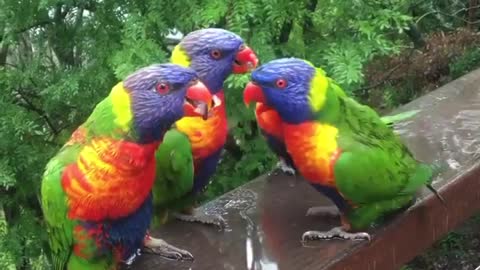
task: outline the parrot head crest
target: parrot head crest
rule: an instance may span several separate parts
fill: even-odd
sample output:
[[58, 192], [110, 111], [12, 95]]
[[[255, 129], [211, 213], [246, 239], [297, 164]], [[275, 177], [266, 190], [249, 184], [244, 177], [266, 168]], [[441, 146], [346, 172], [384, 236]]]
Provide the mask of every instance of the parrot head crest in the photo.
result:
[[[142, 68], [127, 76], [123, 83], [123, 90], [113, 95], [113, 100], [114, 106], [120, 104], [126, 104], [124, 100], [129, 100], [129, 104], [132, 122], [135, 132], [138, 136], [140, 141], [144, 142], [148, 142], [161, 139], [163, 135], [171, 126], [176, 121], [185, 116], [203, 116], [205, 119], [212, 104], [212, 95], [206, 86], [198, 80], [197, 75], [192, 69], [173, 64], [154, 64], [149, 66]], [[119, 108], [117, 116], [123, 113]]]
[[285, 122], [292, 123], [299, 123], [313, 119], [314, 113], [322, 109], [325, 103], [327, 95], [328, 80], [323, 70], [316, 68], [310, 62], [296, 58], [284, 58], [271, 61], [261, 66], [252, 72], [251, 81], [246, 87], [244, 93], [244, 101], [247, 104], [253, 101], [264, 103], [274, 108], [280, 115]]
[[251, 48], [246, 45], [241, 37], [234, 33], [220, 28], [207, 28], [194, 31], [186, 35], [178, 45], [174, 48], [171, 58], [171, 62], [181, 65], [190, 67], [196, 71], [199, 77], [214, 94], [223, 88], [223, 82], [231, 73], [244, 74], [257, 67], [258, 63], [258, 58]]

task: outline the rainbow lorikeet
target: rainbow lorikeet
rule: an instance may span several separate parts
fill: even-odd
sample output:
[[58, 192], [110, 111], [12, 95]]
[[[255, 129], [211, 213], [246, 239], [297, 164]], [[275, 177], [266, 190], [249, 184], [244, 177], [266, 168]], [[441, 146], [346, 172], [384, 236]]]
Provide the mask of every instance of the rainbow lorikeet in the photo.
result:
[[[196, 71], [200, 79], [209, 89], [213, 97], [213, 104], [208, 119], [204, 121], [199, 117], [185, 117], [175, 123], [175, 127], [166, 134], [172, 133], [171, 141], [166, 137], [158, 151], [164, 151], [164, 158], [159, 160], [163, 165], [170, 167], [163, 174], [158, 176], [177, 184], [173, 187], [162, 184], [167, 182], [160, 182], [154, 186], [153, 190], [155, 215], [153, 226], [161, 224], [166, 218], [170, 209], [175, 217], [181, 220], [191, 222], [198, 222], [223, 227], [226, 223], [220, 215], [208, 215], [199, 211], [194, 208], [197, 196], [207, 187], [215, 171], [227, 138], [228, 126], [227, 122], [223, 84], [227, 77], [232, 73], [245, 73], [256, 67], [258, 60], [255, 54], [244, 42], [241, 37], [227, 30], [215, 28], [207, 28], [188, 33], [173, 50], [170, 62], [191, 68]], [[165, 194], [174, 194], [179, 182], [188, 183], [192, 181], [193, 176], [193, 185], [188, 194], [180, 199], [176, 197], [166, 200]], [[163, 150], [167, 147], [171, 150]], [[165, 163], [168, 159], [169, 163]]]
[[[266, 140], [269, 147], [279, 159], [277, 166], [283, 173], [294, 175], [296, 174], [296, 169], [293, 161], [286, 148], [282, 128], [282, 121], [277, 111], [276, 111], [271, 107], [261, 102], [256, 102], [255, 117], [262, 135], [263, 135]], [[393, 127], [393, 124], [400, 121], [405, 120], [413, 116], [419, 112], [419, 110], [413, 110], [394, 115], [381, 117], [381, 120], [386, 124]], [[335, 84], [336, 91], [339, 93], [345, 92], [341, 88], [332, 81], [332, 84]], [[322, 71], [319, 67], [318, 71]]]
[[41, 191], [42, 210], [46, 221], [52, 255], [53, 270], [90, 270], [117, 269], [120, 263], [129, 262], [137, 255], [137, 251], [146, 244], [155, 249], [157, 254], [178, 259], [189, 259], [193, 256], [188, 252], [174, 247], [159, 239], [153, 240], [145, 236], [151, 221], [152, 211], [152, 200], [151, 191], [157, 170], [155, 152], [161, 143], [164, 134], [175, 121], [186, 115], [206, 115], [212, 96], [204, 84], [200, 82], [193, 70], [173, 64], [156, 64], [138, 70], [113, 87], [109, 95], [98, 104], [89, 117], [72, 135], [70, 139], [48, 163], [42, 180]]
[[[336, 237], [347, 239], [371, 239], [367, 232], [355, 232], [364, 230], [387, 215], [406, 207], [413, 201], [416, 191], [425, 186], [433, 190], [430, 184], [435, 171], [434, 167], [417, 161], [412, 154], [393, 131], [385, 124], [374, 110], [357, 102], [344, 94], [324, 72], [305, 60], [292, 58], [271, 61], [252, 72], [252, 81], [245, 87], [244, 98], [247, 103], [254, 101], [263, 103], [273, 108], [278, 114], [282, 122], [281, 127], [287, 151], [290, 155], [295, 166], [303, 177], [314, 187], [332, 200], [340, 212], [342, 225], [327, 232], [309, 231], [303, 235], [303, 239], [324, 239]], [[312, 213], [317, 211], [308, 210]]]

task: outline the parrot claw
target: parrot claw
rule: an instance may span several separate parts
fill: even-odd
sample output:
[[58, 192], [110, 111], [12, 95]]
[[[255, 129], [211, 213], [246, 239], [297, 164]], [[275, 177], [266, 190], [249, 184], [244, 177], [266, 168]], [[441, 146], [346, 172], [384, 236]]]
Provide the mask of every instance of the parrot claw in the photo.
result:
[[350, 233], [343, 230], [342, 227], [336, 227], [327, 232], [313, 231], [309, 231], [305, 232], [302, 236], [302, 242], [305, 242], [309, 240], [330, 240], [335, 238], [339, 238], [347, 240], [366, 240], [371, 241], [371, 237], [367, 232]]
[[201, 223], [209, 225], [213, 225], [217, 227], [221, 230], [225, 229], [226, 225], [226, 222], [224, 218], [220, 215], [214, 214], [215, 215], [210, 215], [202, 213], [195, 213], [191, 215], [185, 214], [175, 213], [174, 216], [178, 219], [187, 222], [192, 222]]
[[165, 241], [161, 239], [157, 239], [152, 237], [150, 237], [144, 241], [144, 252], [147, 253], [158, 255], [165, 258], [180, 261], [193, 261], [194, 259], [193, 255], [189, 252], [185, 250], [180, 249], [174, 246], [169, 244]]
[[290, 166], [286, 163], [284, 159], [280, 159], [278, 163], [276, 165], [277, 169], [278, 169], [284, 173], [284, 174], [291, 175], [295, 175], [296, 173], [295, 169]]
[[312, 207], [307, 210], [306, 215], [306, 216], [310, 216], [329, 217], [336, 217], [340, 215], [340, 213], [337, 207], [333, 206], [315, 206], [317, 207]]
[[141, 250], [139, 249], [128, 258], [122, 262], [121, 262], [119, 266], [119, 270], [130, 270], [133, 264], [137, 257], [141, 255]]

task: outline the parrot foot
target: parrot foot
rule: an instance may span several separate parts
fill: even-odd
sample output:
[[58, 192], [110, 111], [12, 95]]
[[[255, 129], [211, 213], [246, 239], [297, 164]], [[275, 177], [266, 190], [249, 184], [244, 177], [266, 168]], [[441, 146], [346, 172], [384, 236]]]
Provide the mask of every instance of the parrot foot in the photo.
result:
[[134, 262], [137, 258], [137, 257], [141, 255], [141, 250], [139, 249], [128, 258], [121, 263], [119, 267], [119, 270], [130, 270]]
[[317, 207], [312, 207], [307, 210], [306, 215], [306, 216], [310, 216], [329, 217], [336, 217], [340, 215], [340, 213], [337, 207], [333, 206], [315, 206]]
[[224, 218], [220, 215], [211, 215], [203, 213], [196, 213], [195, 211], [192, 215], [186, 214], [175, 213], [174, 216], [178, 219], [187, 222], [192, 222], [201, 223], [209, 225], [213, 225], [217, 227], [222, 230], [226, 228], [226, 222]]
[[146, 237], [144, 243], [144, 247], [143, 252], [158, 255], [162, 257], [179, 261], [193, 261], [194, 259], [193, 255], [189, 252], [185, 250], [180, 249], [174, 246], [169, 244], [164, 240], [151, 237]]
[[302, 241], [304, 242], [310, 240], [330, 240], [335, 238], [339, 238], [347, 240], [366, 240], [370, 241], [371, 237], [368, 233], [364, 232], [352, 233], [347, 232], [341, 227], [336, 227], [327, 232], [313, 231], [309, 231], [305, 232], [302, 236]]
[[280, 159], [278, 163], [276, 165], [277, 168], [284, 173], [288, 175], [295, 175], [296, 173], [295, 169], [288, 165], [285, 161], [286, 160]]

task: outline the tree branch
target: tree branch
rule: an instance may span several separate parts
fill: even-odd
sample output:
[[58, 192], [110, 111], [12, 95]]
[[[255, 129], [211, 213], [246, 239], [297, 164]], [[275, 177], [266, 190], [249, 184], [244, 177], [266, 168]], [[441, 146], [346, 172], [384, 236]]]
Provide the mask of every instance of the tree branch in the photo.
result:
[[311, 13], [307, 16], [306, 17], [303, 25], [304, 31], [307, 29], [313, 28], [313, 22], [311, 14], [313, 14], [314, 13], [316, 9], [318, 4], [318, 0], [310, 0], [306, 5], [306, 9]]
[[45, 122], [50, 129], [53, 135], [58, 135], [61, 130], [57, 128], [56, 127], [53, 123], [53, 122], [48, 116], [46, 112], [42, 109], [35, 106], [32, 101], [27, 98], [26, 94], [21, 91], [17, 89], [16, 91], [21, 100], [26, 104], [19, 103], [18, 105], [19, 105], [25, 108], [38, 114]]
[[467, 19], [457, 16], [460, 12], [467, 11], [469, 11], [473, 9], [478, 9], [480, 6], [480, 5], [474, 5], [476, 6], [471, 6], [467, 8], [463, 8], [456, 11], [452, 13], [446, 13], [439, 10], [433, 10], [426, 13], [416, 19], [415, 23], [418, 24], [419, 20], [420, 21], [429, 15], [434, 14], [440, 14], [458, 19], [465, 22], [466, 23], [471, 25], [472, 24], [476, 24], [480, 23], [480, 20], [475, 21], [471, 21], [468, 19]]
[[413, 23], [410, 23], [407, 30], [404, 31], [413, 43], [415, 48], [423, 48], [426, 44], [421, 32], [418, 29], [417, 25]]
[[77, 11], [76, 17], [75, 20], [74, 27], [75, 31], [82, 25], [83, 21], [83, 17], [84, 9], [83, 7], [79, 7]]
[[277, 42], [280, 44], [288, 42], [291, 31], [293, 27], [293, 20], [290, 19], [290, 20], [285, 21], [283, 25], [282, 26]]
[[[25, 26], [19, 28], [12, 31], [11, 33], [16, 34], [20, 34], [34, 28], [39, 27], [46, 25], [47, 25], [53, 22], [53, 19], [47, 17], [41, 20], [37, 21]], [[0, 42], [2, 42], [3, 38], [3, 36], [0, 36]]]
[[4, 43], [2, 43], [0, 49], [0, 66], [5, 66], [9, 48], [9, 44], [6, 42]]
[[[468, 14], [468, 20], [469, 22], [473, 22], [476, 18], [478, 7], [478, 0], [471, 0], [469, 1]], [[470, 23], [468, 23], [468, 25], [469, 29], [474, 30], [475, 28], [474, 24]]]
[[231, 132], [229, 131], [226, 142], [224, 147], [225, 151], [226, 151], [232, 155], [232, 157], [233, 157], [238, 160], [242, 157], [243, 153], [243, 152], [240, 146], [237, 144], [235, 139]]
[[54, 21], [50, 18], [46, 18], [46, 19], [41, 20], [33, 23], [29, 25], [23, 27], [16, 30], [15, 33], [18, 34], [22, 33], [31, 29], [47, 25], [53, 22]]

